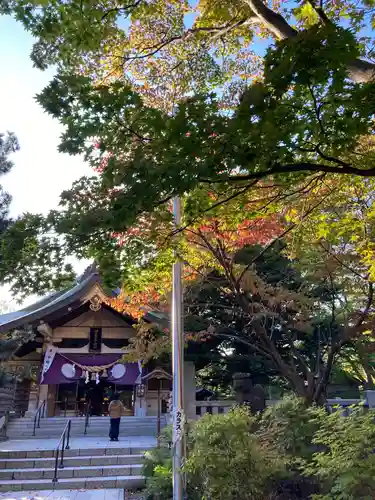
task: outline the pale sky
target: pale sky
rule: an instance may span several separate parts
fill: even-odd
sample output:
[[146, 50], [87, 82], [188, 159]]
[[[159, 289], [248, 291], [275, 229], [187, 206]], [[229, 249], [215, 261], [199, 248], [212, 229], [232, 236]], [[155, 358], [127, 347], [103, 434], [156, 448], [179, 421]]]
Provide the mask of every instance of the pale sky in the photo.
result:
[[[57, 121], [45, 113], [34, 98], [52, 78], [54, 71], [48, 70], [43, 72], [33, 67], [29, 56], [32, 45], [32, 38], [19, 23], [6, 16], [0, 16], [0, 66], [1, 70], [0, 87], [0, 131], [4, 132], [8, 130], [16, 134], [20, 142], [21, 150], [13, 156], [15, 166], [9, 174], [2, 176], [0, 182], [13, 197], [11, 208], [11, 215], [16, 216], [26, 211], [47, 213], [50, 209], [57, 207], [60, 192], [70, 187], [74, 180], [91, 172], [88, 166], [78, 157], [74, 157], [59, 153], [57, 149], [62, 128]], [[5, 289], [0, 287], [0, 299], [9, 297]], [[77, 263], [77, 270], [79, 273], [84, 265]]]

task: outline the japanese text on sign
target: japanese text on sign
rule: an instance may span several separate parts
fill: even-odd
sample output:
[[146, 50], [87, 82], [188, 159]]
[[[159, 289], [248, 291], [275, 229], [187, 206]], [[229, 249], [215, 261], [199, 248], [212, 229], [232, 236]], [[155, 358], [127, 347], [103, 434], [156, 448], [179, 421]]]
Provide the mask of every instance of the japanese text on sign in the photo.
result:
[[173, 432], [174, 443], [175, 443], [181, 440], [183, 435], [184, 430], [184, 426], [185, 420], [184, 413], [182, 409], [178, 409], [175, 411], [174, 426], [174, 434]]

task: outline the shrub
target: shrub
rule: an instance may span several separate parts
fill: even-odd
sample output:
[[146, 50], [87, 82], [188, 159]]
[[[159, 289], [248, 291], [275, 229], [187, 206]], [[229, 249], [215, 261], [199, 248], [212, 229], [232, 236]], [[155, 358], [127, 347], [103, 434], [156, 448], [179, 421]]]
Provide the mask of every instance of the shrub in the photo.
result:
[[312, 441], [315, 434], [320, 427], [322, 422], [326, 417], [325, 409], [315, 406], [308, 406], [305, 401], [294, 396], [290, 396], [285, 398], [277, 404], [266, 409], [259, 421], [259, 427], [256, 432], [260, 441], [272, 444], [285, 459], [287, 466], [287, 476], [279, 481], [274, 490], [274, 498], [278, 500], [288, 500], [311, 499], [311, 495], [320, 492], [320, 483], [314, 476], [307, 477], [303, 469], [307, 465], [318, 448]]
[[327, 414], [323, 408], [315, 406], [309, 406], [300, 398], [292, 396], [285, 398], [277, 404], [266, 409], [260, 420], [260, 426], [257, 432], [258, 436], [261, 441], [271, 442], [275, 445], [280, 453], [289, 457], [290, 466], [299, 466], [307, 460], [309, 460], [317, 450], [317, 446], [311, 442], [315, 434], [320, 427]]
[[[186, 476], [188, 500], [371, 500], [375, 498], [375, 436], [374, 413], [356, 407], [349, 417], [343, 417], [340, 412], [328, 415], [323, 408], [308, 405], [296, 398], [288, 398], [270, 408], [261, 416], [251, 416], [246, 408], [239, 407], [224, 415], [206, 415], [194, 424], [188, 435], [188, 458], [184, 466]], [[147, 452], [144, 470], [147, 480], [147, 493], [151, 499], [170, 500], [172, 496], [171, 427], [164, 431], [161, 440], [161, 447]]]
[[375, 498], [375, 429], [373, 412], [367, 412], [362, 408], [355, 408], [350, 416], [342, 417], [339, 412], [327, 416], [321, 423], [321, 427], [316, 431], [313, 439], [314, 443], [323, 449], [314, 455], [311, 461], [305, 468], [305, 472], [320, 479], [325, 494], [312, 496], [314, 499], [335, 500], [371, 500]]
[[255, 417], [251, 416], [245, 408], [237, 408], [227, 414], [219, 415], [205, 415], [196, 423], [191, 432], [191, 449], [184, 468], [189, 486], [189, 498], [220, 500], [258, 500], [266, 498], [272, 487], [275, 479], [284, 472], [284, 460], [276, 454], [274, 449], [266, 443], [261, 444], [253, 432], [257, 422]]
[[146, 489], [145, 494], [147, 498], [164, 500], [168, 500], [172, 499], [172, 466], [168, 464], [169, 465], [156, 465], [153, 470], [153, 474], [146, 481]]
[[148, 499], [155, 499], [168, 500], [172, 498], [172, 469], [171, 446], [172, 426], [168, 426], [162, 430], [159, 442], [160, 446], [146, 452], [145, 454], [143, 470], [143, 474], [146, 478], [146, 489], [145, 494]]

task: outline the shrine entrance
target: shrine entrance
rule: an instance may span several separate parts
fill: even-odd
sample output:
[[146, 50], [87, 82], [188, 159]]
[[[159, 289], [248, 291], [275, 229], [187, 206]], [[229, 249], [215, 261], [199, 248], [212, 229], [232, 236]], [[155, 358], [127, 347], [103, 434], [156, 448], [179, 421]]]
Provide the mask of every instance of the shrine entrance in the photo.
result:
[[91, 380], [87, 383], [83, 380], [79, 380], [74, 384], [59, 384], [57, 388], [54, 416], [84, 416], [88, 410], [91, 416], [108, 416], [108, 408], [111, 398], [114, 393], [118, 394], [125, 408], [129, 411], [129, 415], [134, 415], [134, 387], [130, 385], [121, 385], [102, 380], [97, 383]]

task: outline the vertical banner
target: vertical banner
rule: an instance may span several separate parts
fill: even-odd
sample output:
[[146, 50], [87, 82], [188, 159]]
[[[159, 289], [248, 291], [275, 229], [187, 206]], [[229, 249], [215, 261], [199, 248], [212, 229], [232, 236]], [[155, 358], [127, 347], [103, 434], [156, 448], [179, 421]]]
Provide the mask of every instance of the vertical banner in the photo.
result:
[[51, 344], [47, 346], [47, 348], [44, 359], [40, 383], [43, 383], [44, 379], [44, 374], [48, 371], [51, 366], [54, 359], [55, 355], [57, 352], [57, 347], [56, 347]]
[[143, 373], [142, 362], [141, 360], [138, 360], [138, 369], [139, 373], [137, 378], [135, 382], [135, 384], [142, 384], [142, 377]]

